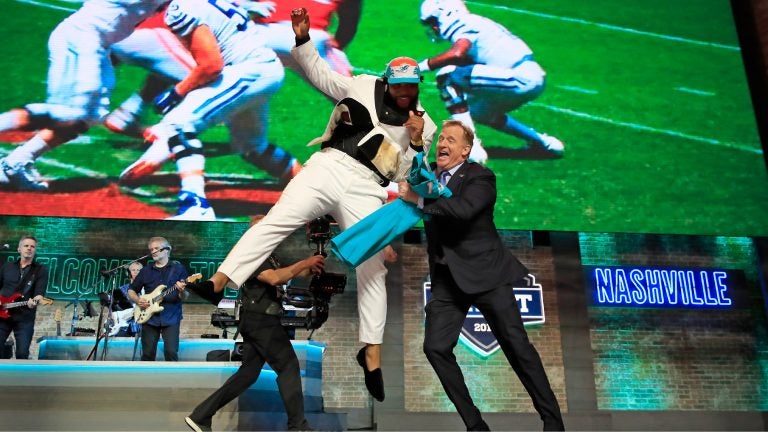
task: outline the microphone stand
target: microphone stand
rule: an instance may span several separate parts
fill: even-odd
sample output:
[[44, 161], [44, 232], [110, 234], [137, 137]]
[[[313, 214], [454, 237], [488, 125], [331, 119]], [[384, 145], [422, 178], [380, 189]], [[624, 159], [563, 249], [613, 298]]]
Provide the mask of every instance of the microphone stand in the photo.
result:
[[72, 315], [70, 331], [69, 336], [74, 337], [76, 328], [75, 324], [80, 318], [78, 315], [79, 302], [82, 295], [90, 292], [94, 289], [92, 287], [83, 293], [78, 293], [65, 307], [65, 309], [71, 305], [73, 306], [73, 315]]
[[[111, 281], [111, 289], [108, 295], [109, 301], [108, 300], [106, 320], [104, 317], [104, 311], [105, 307], [102, 303], [100, 313], [99, 324], [97, 328], [97, 340], [95, 350], [98, 345], [99, 338], [98, 335], [98, 331], [102, 331], [102, 338], [104, 341], [104, 345], [101, 357], [102, 362], [106, 360], [108, 349], [108, 342], [111, 331], [111, 328], [114, 324], [111, 318], [112, 311], [113, 309], [114, 295], [118, 278], [117, 274], [108, 274]], [[94, 351], [94, 361], [96, 356], [96, 351]], [[109, 280], [106, 285], [110, 285]]]
[[[111, 281], [111, 290], [109, 296], [107, 324], [102, 334], [100, 335], [102, 331], [103, 316], [104, 306], [102, 306], [97, 331], [95, 344], [91, 352], [94, 361], [96, 360], [99, 342], [103, 339], [104, 341], [104, 348], [102, 352], [101, 359], [102, 361], [106, 360], [108, 349], [108, 344], [110, 329], [110, 325], [109, 321], [112, 312], [114, 297], [114, 292], [117, 288], [116, 284], [118, 279], [117, 273], [122, 269], [126, 269], [132, 264], [147, 259], [151, 257], [151, 253], [134, 260], [107, 270], [101, 270], [101, 276], [108, 277]], [[108, 281], [107, 286], [110, 285]]]

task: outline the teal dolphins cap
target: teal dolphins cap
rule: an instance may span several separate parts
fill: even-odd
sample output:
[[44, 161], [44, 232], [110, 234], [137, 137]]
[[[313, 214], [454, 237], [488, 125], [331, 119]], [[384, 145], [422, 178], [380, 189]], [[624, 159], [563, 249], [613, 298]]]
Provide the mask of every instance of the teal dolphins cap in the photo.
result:
[[419, 83], [421, 79], [420, 69], [417, 62], [413, 59], [408, 57], [397, 57], [389, 62], [386, 69], [385, 76], [389, 84], [408, 83]]

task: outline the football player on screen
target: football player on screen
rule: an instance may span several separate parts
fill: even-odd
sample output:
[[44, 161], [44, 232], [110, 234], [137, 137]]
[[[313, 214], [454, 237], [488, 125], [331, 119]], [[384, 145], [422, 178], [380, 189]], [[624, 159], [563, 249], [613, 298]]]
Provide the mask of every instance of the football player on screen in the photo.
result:
[[[148, 107], [152, 106], [154, 99], [171, 86], [186, 78], [196, 66], [195, 59], [181, 40], [177, 38], [164, 22], [165, 8], [141, 23], [131, 35], [112, 47], [112, 56], [118, 63], [138, 66], [150, 71], [140, 90], [134, 93], [106, 117], [104, 123], [106, 127], [114, 132], [132, 136], [143, 137], [146, 126], [142, 121]], [[246, 161], [274, 177], [283, 184], [287, 183], [301, 168], [300, 162], [288, 152], [273, 144], [267, 142], [263, 130], [249, 125], [244, 126], [236, 115], [224, 120], [230, 131], [231, 145], [234, 151]], [[126, 174], [133, 180], [160, 167], [154, 165], [151, 169], [139, 172], [133, 171]]]
[[[474, 121], [524, 140], [529, 154], [544, 157], [561, 157], [564, 151], [564, 144], [555, 137], [540, 133], [516, 120], [507, 113], [537, 98], [544, 91], [545, 71], [534, 61], [532, 51], [524, 41], [499, 24], [487, 18], [470, 13], [462, 0], [423, 0], [420, 10], [420, 21], [434, 32], [437, 37], [451, 42], [452, 46], [444, 52], [421, 61], [419, 65], [421, 71], [437, 70], [436, 79], [440, 95], [453, 119], [460, 121], [474, 130]], [[476, 135], [469, 158], [484, 164], [489, 156]]]
[[166, 0], [88, 0], [81, 8], [58, 24], [48, 39], [49, 63], [47, 82], [47, 100], [43, 103], [34, 103], [0, 114], [0, 131], [38, 131], [33, 137], [0, 161], [0, 186], [20, 190], [46, 190], [49, 184], [42, 180], [34, 165], [34, 161], [44, 153], [75, 138], [86, 131], [92, 125], [100, 123], [108, 111], [110, 95], [115, 83], [114, 71], [109, 56], [109, 47], [128, 36], [138, 23], [156, 11]]
[[205, 191], [203, 146], [198, 136], [209, 127], [224, 122], [229, 123], [233, 145], [246, 136], [253, 140], [255, 136], [263, 146], [267, 146], [268, 102], [283, 83], [284, 69], [274, 52], [265, 46], [264, 28], [253, 23], [245, 10], [225, 0], [211, 2], [204, 0], [173, 0], [165, 13], [165, 23], [182, 40], [194, 57], [196, 65], [185, 78], [155, 99], [155, 107], [164, 117], [158, 124], [149, 128], [146, 136], [152, 143], [142, 156], [120, 174], [121, 181], [129, 181], [155, 171], [170, 159], [174, 158], [181, 181], [178, 213], [171, 219], [184, 220], [215, 220], [214, 211], [206, 199]]

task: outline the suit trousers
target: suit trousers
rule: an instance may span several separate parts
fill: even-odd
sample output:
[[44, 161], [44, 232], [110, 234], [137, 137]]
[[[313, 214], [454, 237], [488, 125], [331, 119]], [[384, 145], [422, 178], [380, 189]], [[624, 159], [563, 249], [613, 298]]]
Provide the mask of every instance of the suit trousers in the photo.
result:
[[441, 264], [434, 264], [431, 279], [432, 298], [426, 306], [426, 328], [423, 348], [445, 391], [468, 428], [478, 425], [482, 419], [480, 412], [474, 404], [453, 351], [457, 343], [463, 323], [470, 306], [474, 305], [482, 312], [508, 361], [532, 399], [534, 407], [544, 422], [545, 429], [562, 430], [563, 426], [559, 405], [551, 388], [538, 352], [528, 339], [513, 292], [513, 283], [509, 283], [478, 294], [469, 295], [460, 290], [451, 274], [449, 267]]
[[277, 383], [288, 417], [288, 430], [307, 430], [308, 426], [304, 413], [304, 404], [299, 362], [285, 328], [281, 325], [279, 316], [246, 312], [241, 315], [240, 331], [243, 337], [243, 358], [241, 367], [217, 390], [195, 408], [190, 418], [199, 424], [210, 426], [212, 418], [219, 409], [240, 395], [256, 382], [266, 361], [277, 374]]

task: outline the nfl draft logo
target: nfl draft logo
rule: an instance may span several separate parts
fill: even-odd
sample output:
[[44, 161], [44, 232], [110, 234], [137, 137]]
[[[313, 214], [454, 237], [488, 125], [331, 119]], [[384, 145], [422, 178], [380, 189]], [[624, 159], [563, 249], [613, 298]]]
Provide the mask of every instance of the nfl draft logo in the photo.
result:
[[[471, 307], [467, 314], [461, 330], [460, 341], [482, 357], [487, 357], [497, 351], [500, 347], [487, 322], [478, 309]], [[542, 286], [536, 282], [534, 275], [529, 274], [522, 280], [524, 286], [513, 286], [513, 292], [519, 308], [524, 325], [544, 324], [545, 319], [542, 290]], [[423, 285], [424, 305], [431, 299], [431, 283], [428, 279]]]

